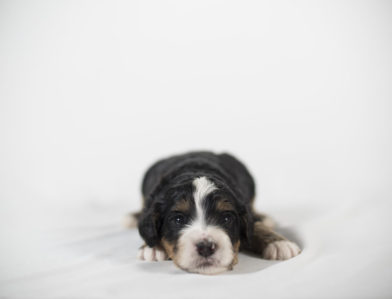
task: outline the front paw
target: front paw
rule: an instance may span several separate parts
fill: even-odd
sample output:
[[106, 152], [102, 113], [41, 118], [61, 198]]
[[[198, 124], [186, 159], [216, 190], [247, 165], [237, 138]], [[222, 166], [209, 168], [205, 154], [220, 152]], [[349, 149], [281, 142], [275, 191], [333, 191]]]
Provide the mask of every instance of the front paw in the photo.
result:
[[163, 261], [168, 259], [168, 257], [166, 253], [163, 249], [158, 247], [154, 247], [152, 248], [146, 245], [143, 245], [139, 250], [137, 256], [138, 260], [153, 261]]
[[297, 244], [293, 242], [286, 240], [279, 240], [281, 241], [276, 241], [269, 244], [268, 245], [263, 252], [262, 258], [266, 259], [273, 260], [285, 260], [289, 259], [298, 255], [301, 251]]

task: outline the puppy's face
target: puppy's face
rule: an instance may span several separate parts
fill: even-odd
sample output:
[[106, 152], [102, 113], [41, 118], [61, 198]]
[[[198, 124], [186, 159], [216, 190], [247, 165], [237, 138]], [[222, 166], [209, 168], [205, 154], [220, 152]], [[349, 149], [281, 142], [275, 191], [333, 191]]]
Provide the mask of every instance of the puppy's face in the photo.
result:
[[160, 219], [156, 232], [159, 243], [166, 251], [175, 264], [186, 271], [204, 274], [216, 274], [231, 269], [237, 262], [237, 257], [239, 249], [241, 236], [243, 236], [244, 222], [232, 195], [221, 187], [219, 188], [210, 180], [205, 177], [200, 177], [193, 180], [191, 184], [172, 189], [166, 196], [170, 196], [171, 202], [167, 208], [160, 212], [155, 212], [155, 217]]

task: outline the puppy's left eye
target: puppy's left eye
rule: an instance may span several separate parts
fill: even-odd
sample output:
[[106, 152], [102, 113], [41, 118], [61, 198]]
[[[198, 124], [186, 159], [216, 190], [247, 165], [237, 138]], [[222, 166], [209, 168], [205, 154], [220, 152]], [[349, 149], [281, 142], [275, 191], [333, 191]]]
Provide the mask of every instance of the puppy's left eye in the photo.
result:
[[222, 216], [222, 220], [224, 224], [228, 225], [232, 223], [234, 219], [234, 216], [230, 213], [224, 213]]

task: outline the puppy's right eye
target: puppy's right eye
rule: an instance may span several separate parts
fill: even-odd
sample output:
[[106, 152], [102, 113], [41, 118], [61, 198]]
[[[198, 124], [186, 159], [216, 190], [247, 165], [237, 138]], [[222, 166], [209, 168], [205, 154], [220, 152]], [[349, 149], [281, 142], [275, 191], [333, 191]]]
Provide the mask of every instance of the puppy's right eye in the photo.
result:
[[185, 224], [186, 220], [184, 216], [180, 214], [178, 214], [174, 216], [173, 215], [172, 219], [171, 219], [174, 224], [178, 226], [181, 226]]

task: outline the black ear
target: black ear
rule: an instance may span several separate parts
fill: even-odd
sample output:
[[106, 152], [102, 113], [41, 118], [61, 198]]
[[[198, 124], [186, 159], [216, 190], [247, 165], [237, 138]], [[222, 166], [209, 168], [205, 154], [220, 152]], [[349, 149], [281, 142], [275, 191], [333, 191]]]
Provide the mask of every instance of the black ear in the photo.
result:
[[244, 207], [243, 208], [240, 214], [241, 237], [241, 242], [243, 242], [245, 247], [249, 246], [251, 244], [254, 228], [254, 220], [251, 212], [248, 208]]
[[148, 246], [153, 247], [159, 244], [160, 240], [159, 231], [159, 224], [160, 220], [159, 211], [153, 207], [149, 208], [151, 209], [143, 210], [138, 225], [139, 233], [144, 240]]

